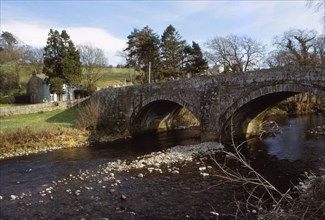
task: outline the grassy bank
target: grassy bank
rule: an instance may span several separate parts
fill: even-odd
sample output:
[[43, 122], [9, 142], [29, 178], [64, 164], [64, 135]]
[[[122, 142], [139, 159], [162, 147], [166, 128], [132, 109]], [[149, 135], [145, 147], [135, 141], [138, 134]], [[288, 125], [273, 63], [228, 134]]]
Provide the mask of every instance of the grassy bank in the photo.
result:
[[47, 151], [55, 149], [60, 149], [70, 147], [76, 147], [85, 144], [89, 138], [89, 131], [74, 128], [74, 124], [78, 113], [77, 109], [69, 109], [67, 110], [58, 110], [50, 112], [11, 116], [0, 118], [0, 159], [16, 156], [26, 155], [34, 153]]
[[124, 84], [126, 80], [134, 82], [135, 76], [136, 78], [136, 73], [134, 69], [132, 68], [103, 68], [101, 73], [102, 75], [101, 79], [97, 82], [97, 87], [101, 88], [105, 88], [111, 86]]
[[1, 126], [0, 133], [2, 133], [9, 130], [13, 130], [18, 128], [22, 128], [29, 127], [34, 130], [47, 130], [59, 128], [69, 128], [73, 127], [76, 118], [78, 113], [76, 109], [70, 109], [66, 110], [58, 110], [49, 112], [37, 113], [22, 115], [9, 116], [0, 118], [0, 122]]

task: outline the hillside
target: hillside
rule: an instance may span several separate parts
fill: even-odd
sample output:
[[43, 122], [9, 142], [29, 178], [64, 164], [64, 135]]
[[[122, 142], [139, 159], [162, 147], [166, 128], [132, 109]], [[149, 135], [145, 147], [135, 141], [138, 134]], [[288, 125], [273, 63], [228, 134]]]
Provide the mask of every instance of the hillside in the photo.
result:
[[[132, 68], [113, 68], [106, 67], [101, 70], [102, 76], [102, 77], [97, 83], [97, 87], [100, 88], [104, 88], [117, 85], [121, 85], [125, 84], [126, 81], [130, 81], [134, 82], [135, 77], [136, 75], [136, 71]], [[0, 65], [0, 71], [2, 71], [6, 73], [6, 74], [10, 74], [15, 75], [18, 71], [20, 84], [22, 88], [21, 89], [21, 93], [25, 93], [26, 91], [26, 86], [32, 74], [34, 68], [32, 66], [26, 65], [21, 66], [17, 68], [13, 65], [9, 63], [4, 64]]]

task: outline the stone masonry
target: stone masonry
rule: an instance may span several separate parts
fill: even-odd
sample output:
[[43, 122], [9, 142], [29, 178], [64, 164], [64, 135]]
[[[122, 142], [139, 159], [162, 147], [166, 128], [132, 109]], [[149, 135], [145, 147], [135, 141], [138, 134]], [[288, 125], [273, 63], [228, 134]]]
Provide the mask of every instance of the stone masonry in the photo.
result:
[[248, 124], [254, 117], [267, 108], [289, 97], [299, 93], [308, 93], [325, 100], [325, 67], [289, 67], [234, 74], [222, 74], [214, 76], [207, 76], [169, 82], [130, 86], [114, 89], [104, 89], [97, 92], [92, 96], [92, 100], [96, 101], [105, 109], [104, 113], [107, 119], [104, 123], [111, 127], [118, 127], [119, 129], [126, 130], [133, 135], [149, 132], [157, 129], [160, 121], [172, 114], [182, 107], [185, 107], [193, 113], [200, 123], [202, 141], [221, 140], [221, 137], [228, 137], [232, 135], [236, 137], [245, 135]]

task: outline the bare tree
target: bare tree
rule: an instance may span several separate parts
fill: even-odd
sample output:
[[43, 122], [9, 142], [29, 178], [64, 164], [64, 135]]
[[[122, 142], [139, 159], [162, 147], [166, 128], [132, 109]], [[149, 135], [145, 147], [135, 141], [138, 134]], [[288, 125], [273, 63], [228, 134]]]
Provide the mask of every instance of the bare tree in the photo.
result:
[[257, 68], [264, 54], [265, 46], [259, 42], [247, 36], [229, 35], [225, 37], [216, 37], [213, 39], [206, 42], [206, 47], [208, 48], [205, 54], [206, 58], [212, 63], [216, 66], [220, 66], [223, 68], [223, 72], [243, 72]]
[[37, 48], [29, 46], [26, 45], [24, 48], [25, 52], [24, 53], [24, 58], [25, 62], [31, 65], [36, 73], [39, 74], [41, 73], [43, 66], [43, 55], [44, 51], [43, 48]]
[[87, 91], [91, 92], [95, 91], [96, 87], [96, 83], [102, 76], [102, 69], [107, 66], [108, 62], [103, 50], [95, 47], [90, 44], [85, 44], [81, 45], [78, 45], [77, 47], [80, 53], [81, 62], [84, 68], [84, 75], [83, 73], [84, 79], [84, 85]]
[[293, 29], [284, 33], [283, 35], [277, 36], [274, 39], [274, 45], [278, 48], [274, 51], [272, 51], [267, 61], [269, 65], [273, 67], [275, 66], [298, 65], [320, 65], [324, 64], [325, 60], [324, 47], [324, 38], [320, 36], [317, 36], [317, 32], [314, 30], [307, 30]]

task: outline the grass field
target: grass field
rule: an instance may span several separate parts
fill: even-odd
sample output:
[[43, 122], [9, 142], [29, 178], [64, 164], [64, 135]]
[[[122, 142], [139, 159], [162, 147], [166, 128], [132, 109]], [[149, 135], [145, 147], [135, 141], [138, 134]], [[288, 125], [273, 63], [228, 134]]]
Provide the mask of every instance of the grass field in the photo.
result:
[[29, 127], [35, 130], [41, 130], [61, 128], [66, 128], [73, 127], [75, 119], [76, 119], [78, 111], [77, 109], [69, 109], [67, 110], [59, 110], [48, 112], [41, 113], [37, 113], [22, 115], [9, 116], [0, 118], [0, 132], [3, 132], [20, 128]]
[[131, 81], [133, 82], [136, 76], [136, 71], [132, 68], [106, 68], [102, 70], [102, 77], [97, 83], [97, 87], [101, 88], [105, 88], [111, 86], [124, 84], [126, 80]]
[[0, 104], [0, 108], [14, 107], [17, 106], [28, 105], [26, 104]]

